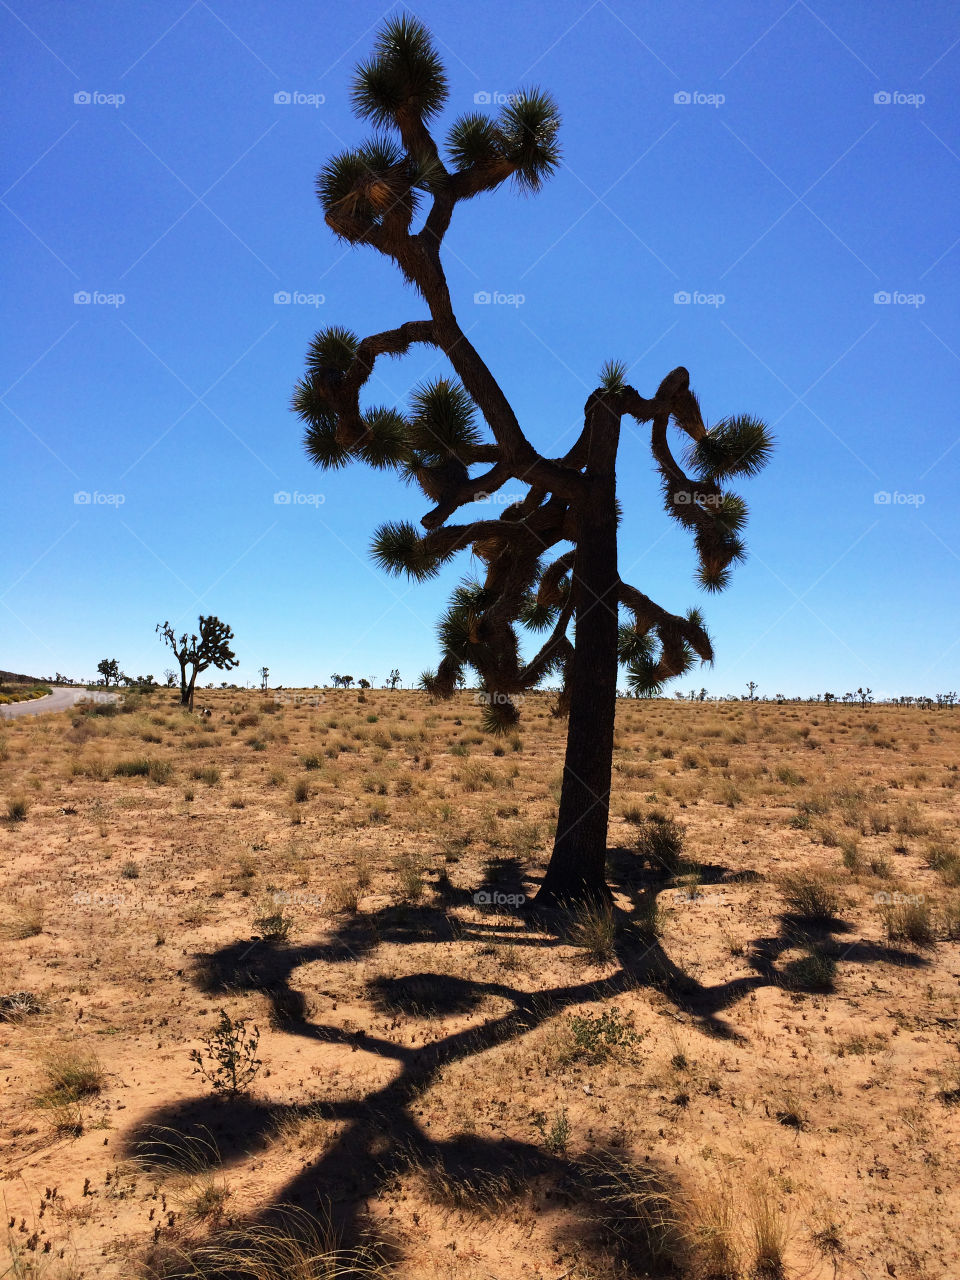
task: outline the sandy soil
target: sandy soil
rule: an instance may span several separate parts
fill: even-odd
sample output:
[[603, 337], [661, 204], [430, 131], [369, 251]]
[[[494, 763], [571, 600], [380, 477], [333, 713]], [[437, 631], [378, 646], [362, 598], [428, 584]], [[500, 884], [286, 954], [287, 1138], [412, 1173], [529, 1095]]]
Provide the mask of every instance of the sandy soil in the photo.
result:
[[[73, 713], [16, 720], [0, 729], [0, 948], [3, 1195], [14, 1276], [130, 1278], [188, 1273], [168, 1261], [243, 1224], [278, 1223], [277, 1206], [301, 1206], [346, 1248], [375, 1240], [387, 1271], [403, 1280], [780, 1275], [955, 1280], [959, 1275], [957, 1160], [960, 1131], [960, 805], [960, 712], [816, 705], [624, 703], [619, 706], [609, 862], [618, 918], [534, 928], [512, 900], [533, 894], [548, 856], [562, 766], [563, 734], [545, 695], [528, 698], [519, 736], [499, 741], [480, 732], [480, 709], [469, 692], [440, 707], [409, 691], [283, 695], [203, 691], [211, 716], [182, 713], [166, 690], [114, 714]], [[221, 1012], [259, 1029], [259, 1070], [245, 1093], [219, 1098], [190, 1055], [205, 1048]], [[682, 861], [659, 866], [657, 812], [682, 825]], [[371, 1274], [265, 1264], [253, 1276]]]

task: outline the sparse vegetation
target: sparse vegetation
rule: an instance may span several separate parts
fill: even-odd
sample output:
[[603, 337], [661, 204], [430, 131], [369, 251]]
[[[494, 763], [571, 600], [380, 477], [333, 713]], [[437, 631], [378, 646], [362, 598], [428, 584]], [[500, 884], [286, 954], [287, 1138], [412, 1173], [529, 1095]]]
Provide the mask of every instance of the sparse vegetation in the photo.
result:
[[[623, 700], [618, 708], [611, 881], [616, 910], [551, 925], [515, 905], [473, 902], [477, 889], [523, 895], [542, 875], [556, 803], [563, 728], [549, 716], [550, 694], [530, 695], [524, 769], [512, 775], [512, 755], [497, 756], [468, 693], [450, 709], [415, 691], [366, 690], [367, 707], [265, 706], [261, 692], [205, 692], [218, 725], [255, 715], [264, 751], [177, 711], [176, 690], [145, 693], [136, 712], [74, 718], [94, 730], [74, 742], [25, 719], [6, 727], [5, 794], [30, 796], [29, 822], [0, 824], [6, 859], [0, 928], [19, 974], [0, 1010], [8, 1034], [96, 1049], [101, 1069], [53, 1091], [32, 1058], [10, 1057], [9, 1092], [55, 1146], [33, 1157], [51, 1184], [61, 1144], [111, 1138], [89, 1167], [100, 1193], [79, 1198], [78, 1240], [113, 1230], [119, 1205], [128, 1238], [170, 1253], [172, 1273], [211, 1263], [223, 1240], [239, 1240], [251, 1194], [274, 1205], [308, 1166], [331, 1189], [338, 1143], [390, 1142], [410, 1111], [385, 1108], [370, 1131], [328, 1103], [342, 1088], [351, 1108], [408, 1068], [426, 1071], [416, 1086], [424, 1154], [361, 1183], [376, 1231], [399, 1214], [427, 1258], [443, 1255], [443, 1213], [474, 1214], [530, 1266], [555, 1245], [556, 1218], [532, 1209], [537, 1189], [565, 1188], [564, 1221], [611, 1259], [665, 1257], [691, 1276], [754, 1276], [805, 1265], [882, 1249], [870, 1214], [804, 1220], [807, 1202], [774, 1177], [767, 1210], [756, 1209], [749, 1187], [776, 1161], [797, 1186], [846, 1177], [842, 1134], [855, 1093], [858, 1127], [892, 1177], [911, 1177], [884, 1089], [858, 1082], [887, 1079], [905, 1110], [935, 1104], [943, 1126], [960, 1123], [955, 1052], [919, 1020], [950, 1016], [952, 955], [960, 932], [960, 897], [950, 879], [957, 842], [949, 769], [959, 739], [941, 717], [934, 741], [919, 710], [871, 707], [884, 736], [922, 744], [908, 766], [915, 835], [902, 834], [902, 759], [872, 745], [846, 757], [842, 740], [813, 763], [802, 732], [812, 709], [751, 703], [749, 725], [732, 705]], [[126, 1084], [150, 1078], [159, 1119], [179, 1123], [182, 1098], [232, 1093], [245, 1114], [243, 1142], [267, 1142], [275, 1180], [264, 1194], [258, 1155], [162, 1175], [175, 1226], [153, 1243], [152, 1198], [114, 1198], [114, 1162], [143, 1116]], [[160, 787], [150, 771], [115, 772], [118, 762], [163, 760], [188, 787]], [[221, 1005], [249, 1048], [221, 1041], [223, 1059], [212, 1057]], [[96, 1253], [107, 1280], [140, 1274]], [[714, 802], [725, 780], [743, 796], [735, 810]], [[504, 1270], [481, 1237], [474, 1237], [488, 1271]], [[800, 801], [811, 818], [806, 830], [788, 824]], [[296, 781], [309, 781], [309, 802], [292, 801]], [[936, 1161], [939, 1140], [914, 1139]], [[413, 1266], [400, 1247], [398, 1280]], [[919, 1209], [933, 1240], [939, 1220]], [[217, 1140], [240, 1141], [228, 1122]], [[170, 1026], [191, 1038], [179, 1051]]]

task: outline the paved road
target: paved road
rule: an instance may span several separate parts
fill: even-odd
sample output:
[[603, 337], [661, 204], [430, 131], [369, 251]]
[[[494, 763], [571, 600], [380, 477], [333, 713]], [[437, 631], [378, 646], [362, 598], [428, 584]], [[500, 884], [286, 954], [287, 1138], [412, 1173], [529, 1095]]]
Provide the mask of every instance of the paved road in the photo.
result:
[[0, 705], [0, 718], [11, 719], [28, 715], [67, 710], [80, 700], [87, 699], [98, 701], [115, 700], [117, 694], [65, 687], [55, 687], [51, 694], [38, 699], [15, 703]]

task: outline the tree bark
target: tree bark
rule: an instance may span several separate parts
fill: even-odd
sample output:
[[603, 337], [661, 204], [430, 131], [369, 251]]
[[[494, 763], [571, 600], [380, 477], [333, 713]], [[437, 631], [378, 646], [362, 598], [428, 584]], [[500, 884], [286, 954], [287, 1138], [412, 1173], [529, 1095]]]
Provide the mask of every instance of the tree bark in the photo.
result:
[[586, 476], [589, 493], [579, 512], [579, 534], [572, 582], [575, 604], [575, 643], [569, 676], [570, 706], [565, 761], [555, 844], [544, 880], [536, 898], [537, 905], [558, 906], [588, 902], [605, 905], [611, 900], [605, 877], [618, 661], [617, 655], [619, 578], [617, 562], [616, 459], [620, 424], [619, 415], [600, 401], [589, 408], [592, 419]]

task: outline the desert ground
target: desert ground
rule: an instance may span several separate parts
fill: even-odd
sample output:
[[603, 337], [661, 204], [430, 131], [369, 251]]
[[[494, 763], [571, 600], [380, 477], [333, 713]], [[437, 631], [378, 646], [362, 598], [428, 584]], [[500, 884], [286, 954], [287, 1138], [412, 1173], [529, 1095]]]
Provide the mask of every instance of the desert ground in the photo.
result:
[[[198, 692], [210, 715], [182, 711], [166, 690], [0, 725], [0, 1071], [3, 1081], [2, 1192], [9, 1277], [82, 1278], [395, 1276], [399, 1280], [587, 1280], [618, 1277], [945, 1279], [960, 1277], [960, 796], [960, 712], [872, 706], [620, 701], [608, 865], [617, 910], [535, 925], [523, 911], [548, 859], [561, 777], [565, 724], [551, 717], [549, 694], [528, 696], [516, 736], [488, 737], [470, 690], [441, 705], [414, 691]], [[211, 1056], [223, 1029], [233, 1058]]]

